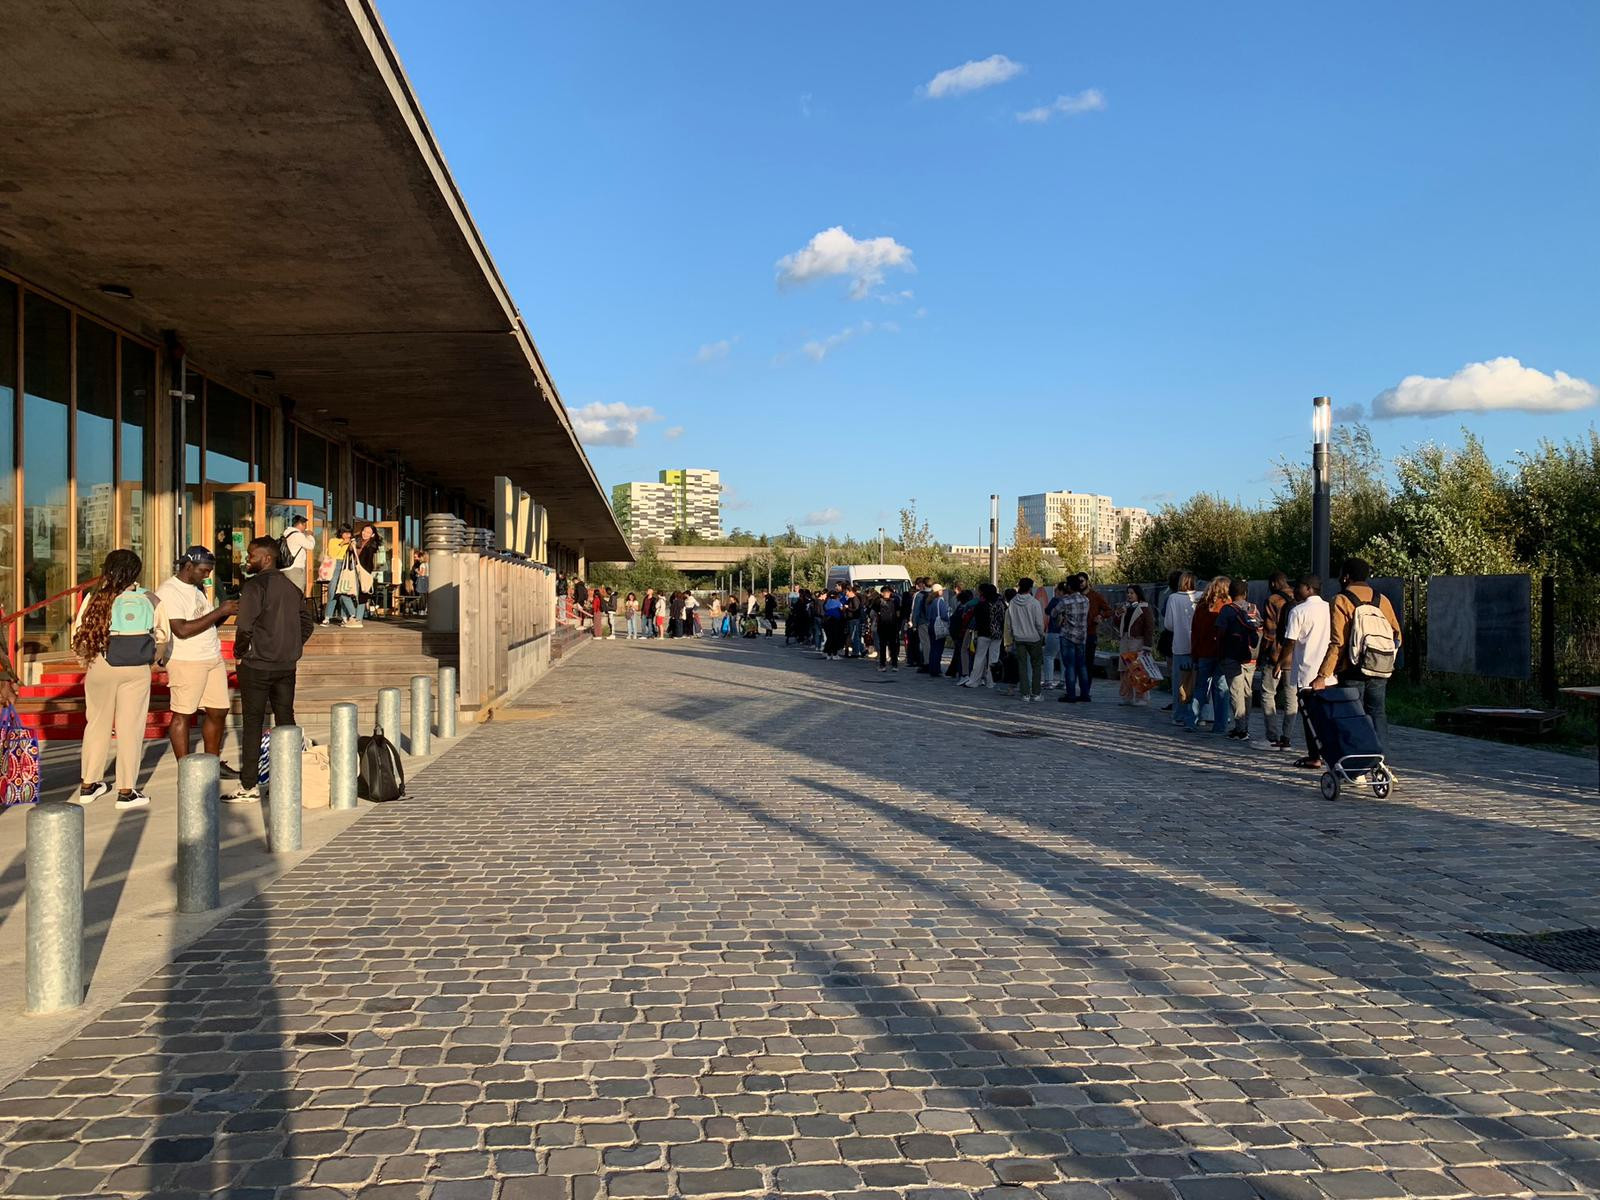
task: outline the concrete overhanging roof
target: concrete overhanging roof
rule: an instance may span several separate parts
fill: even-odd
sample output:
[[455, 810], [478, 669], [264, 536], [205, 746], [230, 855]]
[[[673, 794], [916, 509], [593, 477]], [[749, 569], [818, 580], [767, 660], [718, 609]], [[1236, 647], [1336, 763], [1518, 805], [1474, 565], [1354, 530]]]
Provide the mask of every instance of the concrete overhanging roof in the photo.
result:
[[[123, 322], [138, 330], [174, 330], [197, 366], [267, 374], [302, 415], [346, 418], [353, 437], [480, 501], [488, 501], [492, 475], [508, 475], [550, 510], [550, 536], [601, 561], [632, 557], [551, 379], [459, 193], [373, 6], [366, 0], [220, 0], [174, 5], [168, 0], [0, 0], [0, 254], [19, 272], [73, 296], [113, 282], [133, 289]], [[508, 123], [506, 154], [528, 152]]]

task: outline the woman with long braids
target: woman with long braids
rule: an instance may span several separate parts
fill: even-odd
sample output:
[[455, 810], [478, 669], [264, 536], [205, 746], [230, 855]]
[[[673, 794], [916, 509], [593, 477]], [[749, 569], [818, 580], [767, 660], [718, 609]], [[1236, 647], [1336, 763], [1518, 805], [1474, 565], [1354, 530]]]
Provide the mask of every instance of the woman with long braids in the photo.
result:
[[104, 781], [113, 728], [117, 739], [116, 767], [117, 809], [148, 806], [149, 798], [137, 789], [150, 698], [152, 666], [170, 638], [169, 624], [156, 596], [140, 587], [141, 559], [130, 550], [118, 549], [107, 554], [102, 569], [102, 582], [86, 597], [73, 623], [71, 645], [86, 669], [85, 690], [87, 724], [82, 743], [79, 805], [86, 805], [111, 791]]

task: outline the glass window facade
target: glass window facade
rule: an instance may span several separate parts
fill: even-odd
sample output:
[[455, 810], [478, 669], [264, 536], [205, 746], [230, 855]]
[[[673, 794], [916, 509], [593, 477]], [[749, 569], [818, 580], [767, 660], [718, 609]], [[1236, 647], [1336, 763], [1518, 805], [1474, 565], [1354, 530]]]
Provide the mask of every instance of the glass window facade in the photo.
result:
[[13, 282], [0, 277], [0, 607], [10, 612], [17, 603], [17, 577], [15, 565], [20, 542], [15, 489], [15, 437], [19, 300], [19, 290]]
[[[149, 536], [146, 529], [147, 491], [151, 474], [147, 455], [153, 443], [148, 435], [153, 408], [156, 374], [155, 352], [149, 347], [123, 338], [121, 345], [120, 406], [121, 429], [118, 498], [118, 525], [121, 541], [148, 562]], [[147, 566], [147, 576], [153, 578], [156, 573]]]
[[206, 416], [204, 436], [204, 470], [206, 482], [232, 484], [252, 482], [256, 478], [253, 453], [254, 419], [252, 401], [208, 379], [206, 389]]
[[117, 367], [117, 334], [105, 327], [83, 319], [77, 321], [77, 347], [76, 410], [74, 428], [74, 469], [76, 524], [74, 583], [96, 577], [106, 556], [115, 546]]
[[[72, 358], [72, 316], [69, 310], [31, 291], [24, 297], [23, 410], [23, 453], [25, 462], [22, 534], [24, 603], [31, 606], [70, 587], [69, 467]], [[69, 603], [61, 600], [24, 617], [25, 639], [38, 651], [51, 651], [64, 647]]]

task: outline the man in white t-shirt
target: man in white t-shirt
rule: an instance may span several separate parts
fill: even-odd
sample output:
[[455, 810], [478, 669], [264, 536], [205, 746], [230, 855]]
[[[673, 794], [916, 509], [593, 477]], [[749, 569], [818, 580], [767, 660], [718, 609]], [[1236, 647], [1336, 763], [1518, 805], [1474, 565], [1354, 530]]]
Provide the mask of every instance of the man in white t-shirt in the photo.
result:
[[313, 539], [307, 531], [307, 518], [302, 514], [293, 516], [290, 527], [284, 536], [285, 547], [292, 556], [289, 566], [283, 569], [284, 575], [304, 593], [307, 580], [307, 571], [310, 551], [313, 545]]
[[1302, 578], [1295, 587], [1295, 602], [1279, 641], [1277, 655], [1278, 669], [1290, 669], [1292, 684], [1301, 698], [1300, 710], [1307, 754], [1294, 765], [1310, 769], [1319, 769], [1322, 765], [1320, 750], [1309, 720], [1305, 698], [1316, 682], [1331, 637], [1331, 613], [1329, 605], [1321, 596], [1321, 580], [1311, 575]]
[[[203, 709], [202, 735], [205, 752], [220, 755], [230, 703], [227, 674], [218, 627], [237, 613], [237, 601], [228, 601], [213, 607], [202, 586], [216, 564], [212, 552], [198, 545], [190, 547], [177, 562], [175, 574], [160, 585], [156, 594], [172, 631], [171, 652], [166, 668], [169, 682], [171, 719], [169, 739], [175, 757], [181, 759], [190, 752], [191, 723], [195, 714]], [[225, 777], [236, 777], [225, 764], [221, 770]]]

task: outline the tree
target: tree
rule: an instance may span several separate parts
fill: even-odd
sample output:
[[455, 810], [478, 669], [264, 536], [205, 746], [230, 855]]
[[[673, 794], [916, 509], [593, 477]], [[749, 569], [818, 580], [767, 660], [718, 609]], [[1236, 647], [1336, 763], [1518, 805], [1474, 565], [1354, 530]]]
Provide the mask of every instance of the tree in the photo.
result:
[[1074, 521], [1069, 519], [1061, 522], [1051, 540], [1052, 546], [1061, 560], [1065, 573], [1069, 575], [1088, 570], [1091, 564], [1090, 546]]
[[1378, 573], [1408, 576], [1439, 574], [1487, 574], [1515, 572], [1519, 566], [1514, 528], [1513, 488], [1503, 471], [1490, 462], [1479, 439], [1465, 431], [1465, 444], [1457, 450], [1430, 443], [1397, 460], [1398, 486], [1391, 505], [1392, 528], [1373, 537], [1365, 549]]
[[945, 554], [933, 543], [927, 522], [918, 520], [914, 500], [910, 505], [899, 510], [900, 532], [900, 560], [912, 577], [942, 578], [948, 564]]
[[1037, 584], [1044, 582], [1045, 562], [1042, 548], [1044, 543], [1030, 529], [1019, 506], [1016, 523], [1012, 537], [1012, 548], [1003, 556], [1000, 565], [1000, 580], [1002, 585], [1015, 586], [1022, 578], [1030, 578]]
[[662, 562], [657, 554], [657, 544], [654, 539], [647, 539], [641, 544], [633, 564], [607, 563], [595, 563], [590, 565], [588, 581], [592, 584], [606, 586], [625, 594], [631, 591], [640, 596], [649, 588], [653, 588], [659, 593], [686, 589], [689, 584], [688, 577]]

